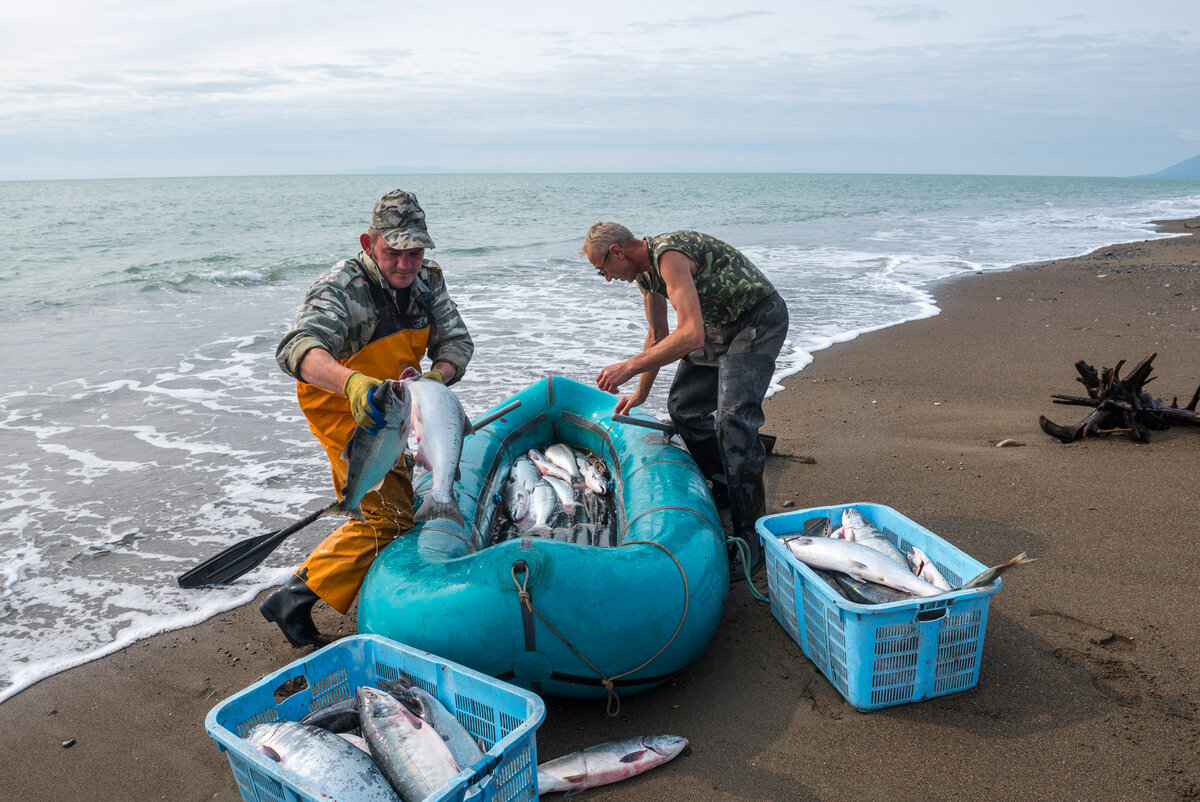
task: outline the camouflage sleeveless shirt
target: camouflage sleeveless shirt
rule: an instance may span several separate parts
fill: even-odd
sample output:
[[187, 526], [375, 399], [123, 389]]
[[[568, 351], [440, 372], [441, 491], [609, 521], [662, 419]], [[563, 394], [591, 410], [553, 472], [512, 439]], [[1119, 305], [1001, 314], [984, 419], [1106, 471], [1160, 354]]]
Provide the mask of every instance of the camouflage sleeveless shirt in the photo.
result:
[[643, 238], [647, 244], [651, 267], [649, 271], [638, 276], [636, 282], [642, 289], [666, 297], [666, 285], [660, 271], [659, 262], [661, 255], [668, 251], [678, 251], [692, 260], [698, 266], [694, 278], [702, 312], [703, 322], [706, 327], [719, 327], [729, 324], [774, 292], [774, 287], [762, 272], [736, 248], [724, 242], [699, 232], [683, 230]]

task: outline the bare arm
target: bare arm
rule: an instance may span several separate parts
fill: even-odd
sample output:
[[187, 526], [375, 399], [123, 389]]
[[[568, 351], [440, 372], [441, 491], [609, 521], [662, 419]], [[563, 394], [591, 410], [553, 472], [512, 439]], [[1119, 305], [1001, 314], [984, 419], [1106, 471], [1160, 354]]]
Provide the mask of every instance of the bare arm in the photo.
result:
[[621, 412], [644, 401], [660, 368], [701, 347], [704, 342], [704, 328], [699, 300], [692, 272], [695, 266], [693, 261], [677, 251], [668, 251], [660, 258], [660, 271], [666, 284], [668, 298], [676, 313], [676, 328], [668, 334], [666, 301], [652, 293], [644, 293], [644, 305], [649, 328], [643, 351], [627, 360], [605, 367], [597, 377], [598, 387], [615, 394], [621, 385], [635, 375], [642, 375], [637, 393], [619, 403], [617, 411]]

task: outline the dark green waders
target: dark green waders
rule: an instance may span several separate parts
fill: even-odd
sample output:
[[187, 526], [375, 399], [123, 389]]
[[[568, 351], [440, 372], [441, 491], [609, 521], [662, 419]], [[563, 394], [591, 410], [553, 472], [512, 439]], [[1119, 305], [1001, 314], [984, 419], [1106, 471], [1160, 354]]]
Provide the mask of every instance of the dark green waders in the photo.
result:
[[[732, 324], [718, 329], [707, 329], [705, 346], [681, 359], [668, 398], [668, 412], [679, 436], [712, 486], [719, 506], [727, 495], [734, 536], [743, 539], [749, 547], [752, 573], [760, 568], [764, 558], [754, 522], [765, 513], [765, 495], [762, 477], [766, 453], [758, 434], [764, 419], [762, 404], [774, 372], [775, 362], [788, 331], [787, 307], [777, 293], [765, 299]], [[745, 577], [740, 564], [732, 566], [733, 579]]]

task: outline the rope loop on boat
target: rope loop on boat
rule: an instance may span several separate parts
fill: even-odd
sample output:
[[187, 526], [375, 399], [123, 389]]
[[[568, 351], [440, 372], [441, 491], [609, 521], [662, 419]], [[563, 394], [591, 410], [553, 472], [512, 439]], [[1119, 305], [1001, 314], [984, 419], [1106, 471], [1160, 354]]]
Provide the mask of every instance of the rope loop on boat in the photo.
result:
[[769, 598], [761, 593], [754, 584], [750, 576], [749, 551], [749, 547], [745, 540], [736, 536], [731, 535], [727, 537], [727, 543], [733, 546], [737, 549], [741, 559], [740, 562], [745, 575], [746, 582], [753, 596], [760, 601], [769, 603]]
[[615, 681], [641, 670], [656, 659], [671, 646], [681, 630], [687, 616], [690, 600], [690, 592], [686, 574], [680, 562], [668, 548], [660, 543], [649, 541], [629, 541], [621, 544], [621, 548], [628, 545], [651, 545], [662, 549], [671, 559], [679, 570], [684, 588], [684, 609], [680, 621], [668, 641], [652, 656], [636, 667], [611, 677], [584, 656], [563, 634], [559, 632], [533, 604], [528, 584], [531, 571], [525, 570], [523, 579], [518, 579], [516, 564], [511, 568], [511, 575], [522, 604], [539, 618], [569, 649], [577, 657], [598, 675], [607, 693], [606, 713], [610, 717], [616, 717], [620, 711], [620, 698], [615, 689]]

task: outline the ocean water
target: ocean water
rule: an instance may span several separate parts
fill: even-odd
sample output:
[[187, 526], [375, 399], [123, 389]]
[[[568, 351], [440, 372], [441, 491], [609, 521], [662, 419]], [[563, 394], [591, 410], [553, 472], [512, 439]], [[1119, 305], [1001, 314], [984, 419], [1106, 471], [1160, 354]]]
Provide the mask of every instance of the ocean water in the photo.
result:
[[[642, 235], [689, 227], [736, 244], [766, 272], [790, 305], [792, 328], [775, 378], [800, 372], [818, 350], [861, 333], [938, 313], [927, 287], [944, 277], [1083, 253], [1106, 244], [1156, 237], [1147, 221], [1200, 215], [1200, 182], [1127, 179], [766, 174], [572, 175], [495, 175], [266, 177], [0, 183], [0, 513], [0, 700], [51, 674], [114, 651], [140, 638], [200, 622], [277, 584], [337, 522], [320, 521], [282, 545], [263, 565], [227, 588], [182, 591], [175, 577], [237, 540], [278, 528], [331, 500], [327, 463], [298, 410], [292, 381], [277, 369], [273, 353], [309, 283], [334, 262], [354, 253], [375, 199], [397, 186], [416, 191], [428, 216], [435, 252], [478, 347], [467, 375], [455, 388], [472, 418], [548, 373], [591, 382], [601, 367], [637, 352], [646, 332], [638, 291], [629, 285], [604, 283], [578, 254], [584, 230], [598, 219], [618, 220]], [[672, 370], [665, 369], [645, 410], [662, 418]]]

